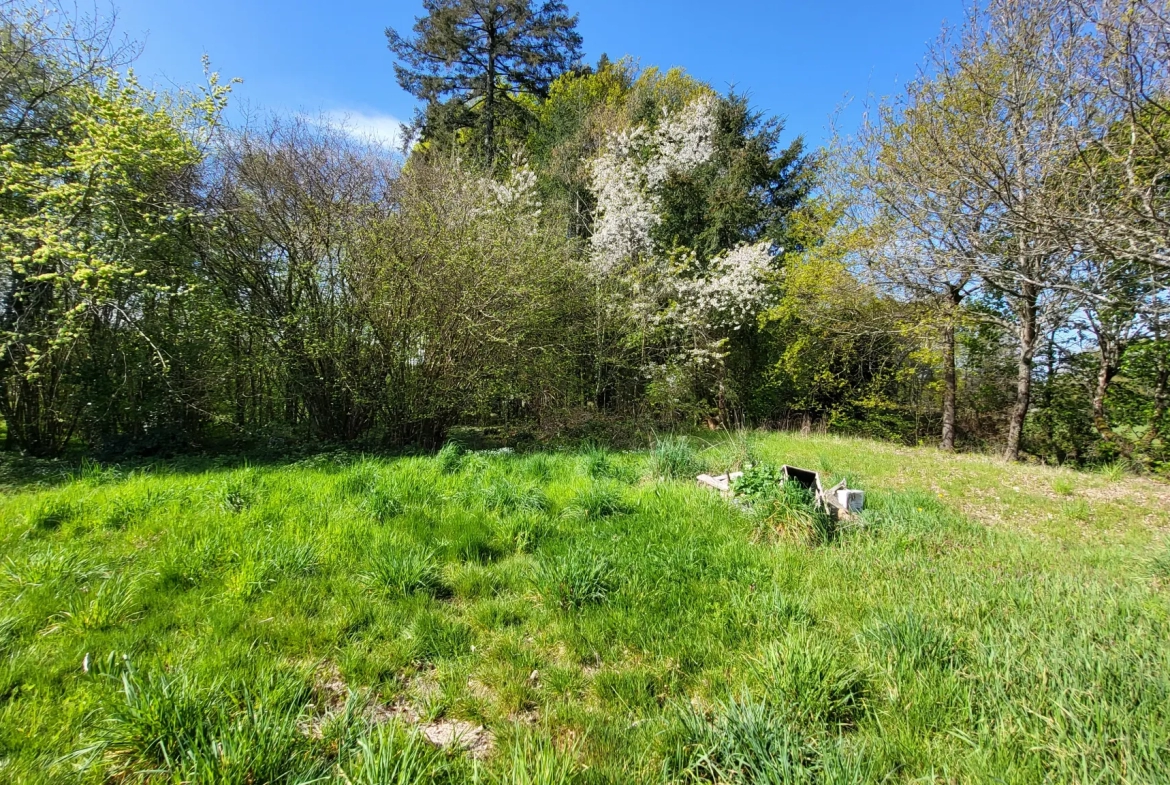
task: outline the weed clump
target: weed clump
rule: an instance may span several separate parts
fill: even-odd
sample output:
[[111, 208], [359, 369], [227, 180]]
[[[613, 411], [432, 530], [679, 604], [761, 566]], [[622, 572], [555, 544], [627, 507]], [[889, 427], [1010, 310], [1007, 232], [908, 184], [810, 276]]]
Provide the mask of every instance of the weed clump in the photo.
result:
[[786, 480], [780, 468], [765, 464], [755, 464], [745, 468], [743, 475], [731, 484], [733, 495], [751, 504], [767, 532], [775, 532], [787, 539], [812, 545], [822, 545], [831, 542], [836, 534], [836, 524], [832, 517], [816, 503], [815, 492], [792, 480]]

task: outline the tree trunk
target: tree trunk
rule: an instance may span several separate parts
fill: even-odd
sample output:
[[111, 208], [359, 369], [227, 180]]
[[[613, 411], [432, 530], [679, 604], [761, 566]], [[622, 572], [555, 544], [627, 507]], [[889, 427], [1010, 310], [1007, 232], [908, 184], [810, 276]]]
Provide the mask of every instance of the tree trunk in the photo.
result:
[[955, 323], [956, 313], [959, 302], [958, 292], [952, 291], [950, 297], [951, 301], [943, 331], [943, 362], [944, 386], [942, 406], [942, 430], [940, 448], [945, 451], [953, 451], [955, 447], [955, 436], [957, 385], [957, 376], [955, 350]]
[[1105, 403], [1110, 383], [1118, 372], [1121, 352], [1121, 346], [1116, 342], [1099, 337], [1099, 366], [1097, 380], [1092, 401], [1092, 410], [1094, 425], [1104, 441], [1117, 448], [1123, 456], [1129, 457], [1133, 449], [1125, 440], [1118, 437], [1109, 424], [1105, 407]]
[[1019, 459], [1022, 434], [1030, 402], [1033, 363], [1037, 337], [1037, 293], [1027, 290], [1033, 287], [1026, 287], [1026, 293], [1020, 309], [1019, 339], [1020, 343], [1017, 370], [1017, 385], [1016, 400], [1010, 419], [1006, 446], [1004, 456], [1006, 460], [1015, 461]]
[[493, 166], [495, 153], [494, 136], [494, 125], [495, 79], [496, 74], [494, 53], [495, 35], [489, 34], [488, 42], [487, 68], [484, 101], [485, 131], [485, 140], [487, 160], [489, 169]]
[[957, 377], [955, 363], [955, 329], [953, 323], [948, 323], [944, 328], [943, 342], [944, 346], [944, 384], [942, 414], [942, 432], [940, 448], [945, 451], [953, 451], [955, 447], [955, 429], [957, 386]]

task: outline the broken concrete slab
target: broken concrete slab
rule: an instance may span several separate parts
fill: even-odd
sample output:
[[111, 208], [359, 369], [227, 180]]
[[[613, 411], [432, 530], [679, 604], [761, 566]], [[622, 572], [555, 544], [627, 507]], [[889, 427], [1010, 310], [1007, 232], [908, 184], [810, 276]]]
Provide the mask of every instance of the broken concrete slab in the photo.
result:
[[698, 483], [718, 490], [724, 494], [729, 494], [731, 490], [731, 485], [734, 481], [742, 476], [743, 472], [730, 472], [732, 473], [715, 476], [704, 474], [700, 474], [696, 479]]

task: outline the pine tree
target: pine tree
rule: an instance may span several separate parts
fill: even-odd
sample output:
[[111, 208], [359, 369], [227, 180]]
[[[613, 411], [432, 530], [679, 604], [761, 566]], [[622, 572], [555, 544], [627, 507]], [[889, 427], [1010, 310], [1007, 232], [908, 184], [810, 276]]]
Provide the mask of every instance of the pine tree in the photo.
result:
[[[476, 104], [482, 126], [486, 156], [490, 164], [496, 154], [497, 118], [523, 95], [544, 98], [552, 81], [578, 64], [582, 40], [576, 30], [577, 16], [569, 14], [564, 3], [552, 0], [535, 5], [531, 0], [424, 0], [426, 15], [415, 20], [414, 37], [406, 37], [389, 27], [386, 31], [389, 47], [399, 60], [395, 65], [397, 79], [402, 88], [426, 103], [431, 110], [451, 96], [465, 110]], [[477, 120], [473, 113], [448, 111], [443, 114], [465, 128]]]

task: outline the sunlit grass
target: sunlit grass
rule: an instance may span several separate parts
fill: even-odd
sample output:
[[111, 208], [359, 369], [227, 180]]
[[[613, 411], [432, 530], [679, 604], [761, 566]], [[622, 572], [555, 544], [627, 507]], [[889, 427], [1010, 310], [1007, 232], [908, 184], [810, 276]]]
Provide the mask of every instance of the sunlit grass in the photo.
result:
[[[618, 452], [598, 446], [525, 454], [447, 448], [435, 457], [384, 458], [331, 455], [289, 464], [207, 468], [165, 463], [135, 471], [89, 464], [71, 476], [17, 488], [0, 503], [0, 781], [496, 783], [1034, 781], [1158, 782], [1170, 766], [1170, 560], [1159, 487], [1105, 474], [1077, 474], [862, 441], [740, 433], [729, 436], [662, 438], [647, 452]], [[763, 461], [808, 466], [867, 491], [867, 510], [858, 520], [829, 528], [788, 490], [729, 501], [694, 484], [695, 471], [722, 472]], [[491, 742], [473, 751], [436, 748], [423, 731], [452, 721], [485, 728]]]

